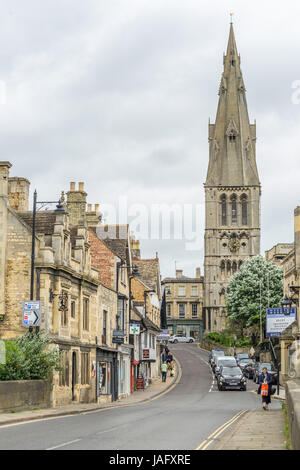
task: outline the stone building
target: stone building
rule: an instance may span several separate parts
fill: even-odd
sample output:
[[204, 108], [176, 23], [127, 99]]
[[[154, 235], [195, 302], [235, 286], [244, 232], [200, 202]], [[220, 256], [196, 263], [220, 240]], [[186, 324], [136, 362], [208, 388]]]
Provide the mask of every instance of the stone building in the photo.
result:
[[[96, 349], [99, 326], [99, 319], [97, 314], [98, 272], [91, 266], [90, 248], [87, 225], [82, 218], [77, 225], [70, 225], [68, 212], [59, 208], [53, 211], [38, 211], [36, 215], [36, 236], [34, 292], [34, 299], [42, 302], [42, 319], [41, 328], [47, 332], [62, 355], [63, 370], [53, 375], [52, 400], [53, 406], [74, 402], [94, 402], [96, 395]], [[24, 334], [28, 329], [22, 325], [22, 301], [30, 300], [30, 268], [33, 213], [28, 209], [29, 182], [22, 178], [9, 178], [10, 163], [1, 162], [0, 197], [5, 235], [2, 239], [2, 254], [1, 275], [2, 299], [1, 306], [0, 335], [4, 338], [10, 338]]]
[[237, 271], [244, 260], [260, 253], [260, 204], [261, 188], [256, 163], [256, 124], [250, 124], [248, 113], [244, 83], [240, 66], [240, 57], [238, 53], [232, 24], [231, 23], [227, 50], [223, 63], [224, 67], [219, 90], [219, 101], [215, 124], [209, 123], [209, 163], [205, 187], [205, 246], [204, 269], [204, 327], [206, 331], [220, 331], [226, 327], [226, 294], [231, 275]]
[[138, 346], [139, 352], [136, 363], [135, 372], [135, 378], [139, 376], [144, 378], [145, 387], [149, 384], [153, 378], [157, 377], [160, 373], [160, 347], [156, 337], [160, 333], [161, 315], [161, 306], [162, 294], [160, 268], [158, 254], [152, 259], [145, 259], [141, 258], [140, 242], [131, 234], [130, 241], [132, 257], [132, 263], [138, 273], [132, 278], [131, 287], [131, 292], [133, 304], [134, 322], [140, 322], [143, 329], [138, 339]]
[[280, 343], [281, 341], [281, 378], [283, 382], [289, 378], [300, 377], [300, 329], [299, 306], [300, 284], [300, 206], [295, 208], [294, 215], [294, 243], [292, 244], [292, 248], [288, 255], [282, 260], [284, 287], [284, 294], [286, 297], [291, 299], [293, 307], [297, 306], [297, 320], [281, 334]]
[[278, 266], [281, 266], [283, 261], [290, 253], [293, 249], [294, 244], [290, 243], [278, 243], [269, 250], [265, 251], [265, 257], [266, 261], [270, 262]]
[[203, 321], [202, 317], [203, 301], [203, 278], [200, 272], [200, 268], [197, 268], [195, 278], [185, 277], [182, 270], [176, 270], [176, 278], [167, 277], [161, 282], [165, 289], [165, 298], [166, 308], [167, 326], [170, 330], [170, 335], [175, 334], [192, 337], [197, 341], [201, 341], [203, 333]]

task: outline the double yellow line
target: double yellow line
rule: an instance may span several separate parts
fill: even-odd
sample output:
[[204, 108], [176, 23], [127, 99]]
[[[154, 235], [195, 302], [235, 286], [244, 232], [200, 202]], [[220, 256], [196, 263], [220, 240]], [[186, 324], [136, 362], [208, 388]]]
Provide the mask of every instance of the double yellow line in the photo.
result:
[[197, 450], [206, 450], [214, 441], [216, 439], [230, 426], [239, 419], [243, 415], [247, 412], [247, 410], [243, 410], [240, 412], [228, 421], [221, 426], [216, 430], [205, 440], [195, 449]]

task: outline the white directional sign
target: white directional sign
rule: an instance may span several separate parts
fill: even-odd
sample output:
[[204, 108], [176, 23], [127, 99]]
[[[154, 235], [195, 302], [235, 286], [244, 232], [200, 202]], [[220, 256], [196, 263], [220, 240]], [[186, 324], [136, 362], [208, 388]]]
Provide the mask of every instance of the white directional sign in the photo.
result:
[[23, 325], [26, 326], [39, 326], [41, 322], [42, 310], [41, 301], [27, 301], [23, 302]]

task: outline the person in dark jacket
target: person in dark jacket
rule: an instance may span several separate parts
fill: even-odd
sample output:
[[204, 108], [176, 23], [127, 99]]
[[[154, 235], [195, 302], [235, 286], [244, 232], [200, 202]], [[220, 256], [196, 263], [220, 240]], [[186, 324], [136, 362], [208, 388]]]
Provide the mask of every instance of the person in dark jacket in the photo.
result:
[[268, 406], [271, 402], [272, 382], [273, 382], [272, 375], [268, 373], [267, 368], [263, 368], [262, 372], [259, 377], [259, 387], [258, 392], [260, 395], [261, 391], [262, 384], [267, 384], [268, 386], [268, 395], [266, 396], [262, 396], [262, 400], [263, 408], [264, 410], [268, 410]]

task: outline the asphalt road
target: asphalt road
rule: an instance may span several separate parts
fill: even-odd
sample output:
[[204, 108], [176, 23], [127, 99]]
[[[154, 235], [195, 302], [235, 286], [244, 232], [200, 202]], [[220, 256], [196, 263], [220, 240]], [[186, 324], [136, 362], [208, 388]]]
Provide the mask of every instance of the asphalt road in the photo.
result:
[[[248, 381], [248, 388], [246, 392], [234, 391], [219, 392], [213, 381], [212, 373], [208, 364], [208, 354], [192, 344], [177, 344], [170, 348], [182, 366], [182, 378], [176, 387], [168, 393], [157, 399], [146, 403], [61, 418], [46, 419], [41, 421], [5, 426], [0, 428], [0, 450], [28, 449], [46, 449], [75, 450], [84, 449], [141, 450], [146, 449], [163, 450], [194, 450], [215, 430], [242, 410], [256, 409], [261, 407], [261, 398], [252, 392], [257, 388], [252, 380]], [[280, 408], [280, 403], [273, 399], [272, 408]]]

